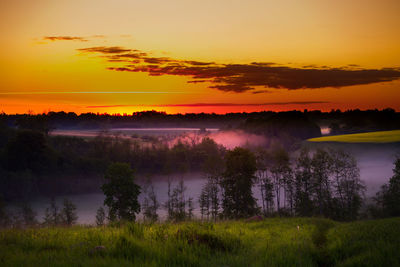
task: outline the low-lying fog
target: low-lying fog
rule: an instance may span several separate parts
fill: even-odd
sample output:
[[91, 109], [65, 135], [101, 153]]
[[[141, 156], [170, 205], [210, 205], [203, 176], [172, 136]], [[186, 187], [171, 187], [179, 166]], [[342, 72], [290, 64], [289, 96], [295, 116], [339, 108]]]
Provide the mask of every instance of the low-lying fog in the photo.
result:
[[350, 152], [357, 160], [361, 178], [365, 183], [367, 187], [366, 196], [369, 197], [374, 196], [380, 188], [382, 184], [387, 183], [389, 179], [393, 176], [394, 161], [396, 157], [400, 155], [400, 144], [396, 143], [390, 144], [367, 144], [363, 143], [355, 144], [329, 144], [329, 145], [321, 143], [322, 144], [314, 144], [315, 147], [321, 146], [325, 147], [329, 146], [337, 149], [341, 149]]
[[113, 128], [106, 131], [92, 130], [56, 130], [50, 133], [54, 135], [73, 136], [94, 138], [101, 133], [112, 136], [116, 135], [121, 138], [126, 138], [134, 140], [142, 136], [152, 136], [158, 138], [159, 141], [167, 143], [169, 146], [173, 146], [179, 141], [191, 144], [200, 142], [206, 136], [213, 139], [217, 143], [229, 149], [239, 146], [244, 146], [248, 145], [253, 146], [264, 146], [267, 144], [267, 140], [264, 136], [245, 133], [239, 130], [231, 131], [220, 131], [216, 128], [207, 128], [202, 130], [199, 128]]
[[[367, 187], [366, 196], [371, 197], [377, 192], [382, 184], [387, 182], [392, 175], [393, 163], [397, 153], [400, 151], [400, 146], [397, 144], [390, 145], [386, 144], [379, 145], [365, 144], [333, 144], [332, 146], [349, 151], [357, 158], [361, 178], [365, 183]], [[239, 146], [249, 145], [253, 146], [258, 145], [262, 146], [266, 144], [268, 140], [262, 136], [249, 134], [239, 131], [218, 132], [218, 129], [209, 129], [204, 133], [195, 128], [167, 128], [127, 129], [113, 129], [127, 136], [139, 133], [154, 134], [152, 135], [170, 134], [170, 138], [168, 142], [172, 145], [179, 140], [187, 142], [197, 142], [207, 135], [218, 143], [230, 149]], [[94, 224], [96, 211], [103, 204], [104, 196], [100, 191], [98, 193], [63, 196], [55, 198], [60, 207], [65, 196], [76, 204], [78, 209], [79, 223], [84, 224]], [[193, 197], [195, 206], [195, 213], [199, 218], [198, 199], [202, 187], [206, 180], [201, 173], [187, 173], [183, 177], [187, 190], [184, 195], [187, 197]], [[153, 177], [153, 183], [158, 200], [162, 205], [167, 200], [168, 178], [164, 176]], [[38, 214], [40, 221], [43, 216], [45, 208], [49, 205], [49, 199], [39, 198], [32, 201], [31, 205]], [[96, 136], [99, 132], [87, 131], [57, 131], [52, 134], [84, 136]], [[170, 176], [173, 188], [182, 177], [182, 175]], [[161, 208], [158, 212], [161, 218], [165, 218], [166, 213], [165, 209]], [[255, 197], [260, 199], [260, 191], [255, 187], [253, 191]], [[324, 144], [312, 144], [313, 148], [320, 146], [328, 146]], [[144, 195], [140, 195], [141, 202]]]
[[[96, 210], [101, 206], [103, 206], [104, 196], [99, 189], [99, 193], [82, 194], [63, 196], [59, 196], [55, 198], [57, 205], [61, 208], [64, 198], [67, 198], [77, 205], [78, 223], [83, 224], [93, 224], [95, 221]], [[199, 215], [197, 200], [200, 194], [201, 189], [205, 181], [206, 181], [201, 173], [188, 173], [183, 176], [184, 182], [187, 189], [185, 192], [185, 197], [192, 197], [196, 208], [195, 214]], [[168, 177], [171, 181], [171, 190], [175, 187], [182, 178], [181, 174], [174, 176], [154, 176], [152, 182], [157, 198], [161, 205], [167, 201]], [[38, 198], [31, 201], [30, 204], [38, 216], [39, 221], [43, 218], [45, 209], [49, 206], [50, 199], [46, 198]], [[166, 210], [161, 207], [158, 211], [160, 218], [166, 218]], [[143, 194], [139, 194], [139, 200], [141, 204], [143, 200]], [[143, 183], [139, 182], [138, 184], [143, 187]], [[140, 214], [137, 218], [141, 218]]]

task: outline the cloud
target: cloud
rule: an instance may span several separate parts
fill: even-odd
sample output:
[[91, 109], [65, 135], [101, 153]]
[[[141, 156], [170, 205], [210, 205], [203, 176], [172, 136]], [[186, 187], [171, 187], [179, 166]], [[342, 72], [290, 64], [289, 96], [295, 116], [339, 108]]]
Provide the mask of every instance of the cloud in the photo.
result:
[[77, 49], [77, 50], [81, 52], [91, 53], [95, 53], [112, 54], [118, 54], [130, 52], [135, 50], [127, 49], [125, 49], [121, 47], [115, 46], [109, 47], [100, 46], [96, 47], [93, 47]]
[[299, 105], [322, 104], [330, 103], [331, 102], [323, 101], [295, 101], [293, 102], [277, 102], [255, 103], [199, 103], [177, 104], [171, 104], [149, 105], [112, 105], [86, 106], [86, 108], [105, 108], [126, 107], [234, 107], [257, 106], [262, 106], [285, 105]]
[[87, 38], [74, 36], [46, 36], [42, 38], [44, 39], [42, 40], [55, 41], [76, 41], [87, 42], [88, 40]]
[[42, 40], [47, 41], [53, 41], [51, 42], [58, 41], [75, 41], [86, 42], [90, 40], [91, 39], [103, 39], [107, 37], [104, 35], [93, 35], [91, 36], [84, 37], [78, 36], [46, 36], [42, 37]]
[[260, 90], [256, 91], [252, 91], [252, 94], [260, 94], [267, 93], [271, 93], [271, 91], [267, 90]]
[[196, 66], [214, 65], [216, 64], [213, 62], [203, 62], [195, 61], [187, 60], [183, 62], [185, 63]]
[[189, 80], [191, 81], [187, 81], [187, 83], [195, 83], [193, 84], [208, 82], [212, 82], [212, 80]]
[[215, 89], [226, 92], [232, 92], [239, 93], [251, 91], [254, 94], [270, 92], [267, 90], [261, 90], [260, 87], [271, 89], [286, 89], [290, 90], [305, 89], [315, 89], [329, 87], [335, 87], [337, 88], [356, 85], [361, 85], [392, 81], [400, 79], [400, 68], [365, 69], [353, 64], [340, 68], [336, 68], [325, 66], [308, 65], [301, 68], [281, 65], [269, 62], [254, 62], [247, 64], [220, 64], [213, 62], [203, 62], [199, 61], [175, 59], [168, 57], [152, 57], [147, 53], [134, 49], [127, 49], [119, 46], [107, 47], [100, 46], [78, 49], [78, 51], [86, 53], [97, 53], [101, 57], [105, 57], [110, 62], [119, 64], [119, 66], [110, 66], [106, 68], [110, 70], [124, 72], [141, 72], [146, 73], [151, 76], [158, 76], [169, 75], [191, 77], [190, 83], [200, 83], [205, 82], [210, 83], [209, 88]]

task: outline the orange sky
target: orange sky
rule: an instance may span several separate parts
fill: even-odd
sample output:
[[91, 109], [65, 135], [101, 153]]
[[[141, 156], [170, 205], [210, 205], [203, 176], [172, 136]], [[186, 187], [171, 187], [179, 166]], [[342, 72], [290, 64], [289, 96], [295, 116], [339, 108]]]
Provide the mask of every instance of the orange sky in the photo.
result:
[[[169, 1], [153, 0], [144, 1], [72, 0], [16, 0], [0, 2], [0, 111], [15, 113], [57, 111], [125, 113], [152, 109], [170, 112], [233, 112], [267, 110], [316, 109], [329, 110], [333, 108], [347, 109], [392, 108], [400, 111], [400, 0], [321, 1], [317, 0], [292, 1], [238, 0]], [[118, 47], [126, 52], [94, 51], [87, 48], [103, 48]], [[124, 56], [133, 53], [143, 53], [134, 64]], [[255, 66], [252, 62], [275, 63]], [[109, 68], [125, 68], [125, 71], [117, 71]], [[111, 56], [119, 61], [110, 62]], [[205, 80], [199, 83], [187, 82]], [[305, 65], [309, 71], [303, 72]]]

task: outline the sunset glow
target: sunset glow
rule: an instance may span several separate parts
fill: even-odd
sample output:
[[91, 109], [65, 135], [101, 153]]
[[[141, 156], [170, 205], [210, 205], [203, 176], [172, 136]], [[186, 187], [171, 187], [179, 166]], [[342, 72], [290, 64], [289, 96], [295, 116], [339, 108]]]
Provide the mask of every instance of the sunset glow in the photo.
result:
[[9, 113], [38, 113], [50, 111], [116, 113], [129, 113], [145, 110], [165, 111], [169, 113], [232, 112], [248, 112], [266, 110], [312, 110], [393, 108], [400, 112], [400, 0], [319, 1], [315, 0], [295, 1], [238, 1], [234, 0], [208, 1], [159, 0], [141, 1], [86, 1], [15, 0], [0, 3], [0, 110]]

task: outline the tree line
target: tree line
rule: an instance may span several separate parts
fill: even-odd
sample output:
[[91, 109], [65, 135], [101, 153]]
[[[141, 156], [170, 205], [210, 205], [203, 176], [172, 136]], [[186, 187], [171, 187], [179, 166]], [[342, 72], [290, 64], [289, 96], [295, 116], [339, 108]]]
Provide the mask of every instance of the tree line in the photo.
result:
[[88, 190], [98, 191], [98, 182], [102, 180], [108, 165], [114, 162], [123, 162], [129, 164], [139, 175], [151, 175], [160, 174], [164, 175], [197, 171], [201, 171], [210, 154], [215, 153], [223, 155], [227, 149], [205, 139], [200, 142], [178, 142], [172, 145], [162, 140], [153, 140], [146, 142], [139, 140], [125, 138], [117, 135], [100, 134], [96, 137], [90, 139], [62, 136], [50, 136], [38, 131], [7, 129], [0, 129], [0, 196], [9, 201], [24, 198], [29, 198], [36, 195], [42, 195], [65, 194], [72, 191], [77, 192], [76, 183], [71, 177], [79, 177], [80, 181], [85, 181], [90, 186]]
[[52, 198], [48, 206], [45, 210], [44, 215], [40, 223], [37, 218], [37, 214], [27, 202], [23, 202], [17, 205], [17, 206], [13, 211], [7, 210], [5, 204], [0, 201], [0, 227], [11, 227], [15, 228], [28, 227], [42, 226], [46, 227], [63, 226], [70, 226], [75, 225], [78, 219], [77, 210], [77, 206], [68, 199], [64, 199], [63, 203], [61, 208], [57, 205], [54, 198]]
[[[255, 215], [270, 216], [318, 216], [343, 221], [355, 220], [366, 216], [375, 217], [400, 216], [400, 159], [396, 159], [394, 173], [388, 185], [383, 185], [381, 191], [376, 194], [374, 205], [369, 205], [367, 213], [361, 214], [360, 210], [365, 203], [365, 184], [361, 181], [356, 159], [350, 154], [341, 150], [330, 150], [319, 149], [312, 152], [306, 149], [300, 150], [294, 159], [290, 158], [288, 152], [281, 148], [272, 149], [268, 151], [260, 149], [254, 152], [244, 148], [237, 148], [227, 151], [223, 158], [217, 156], [212, 158], [205, 164], [204, 171], [207, 178], [197, 202], [202, 220], [212, 220], [248, 218]], [[163, 207], [167, 212], [167, 220], [174, 221], [180, 221], [194, 218], [194, 198], [185, 194], [186, 190], [183, 179], [173, 188], [168, 183], [168, 200], [162, 204], [158, 202], [151, 183], [146, 186], [143, 208], [144, 220], [154, 221], [158, 219], [157, 210]], [[120, 214], [119, 219], [135, 220], [135, 213], [140, 212], [140, 206], [136, 203], [136, 210], [127, 217]], [[252, 193], [256, 187], [260, 191], [262, 206], [257, 205], [257, 200]], [[106, 204], [115, 209], [120, 209], [119, 201], [124, 201], [120, 194], [118, 201]], [[135, 195], [127, 194], [126, 199], [135, 199]], [[121, 165], [117, 168], [129, 169], [129, 165]], [[126, 180], [133, 181], [133, 177], [125, 176]]]
[[[360, 219], [360, 209], [363, 204], [365, 187], [360, 179], [356, 160], [348, 153], [338, 150], [326, 150], [320, 149], [313, 152], [303, 148], [292, 161], [287, 153], [282, 147], [267, 151], [261, 149], [254, 152], [243, 148], [236, 148], [227, 152], [223, 158], [217, 156], [211, 159], [205, 167], [207, 179], [197, 200], [186, 194], [186, 187], [182, 179], [173, 189], [169, 181], [167, 191], [168, 199], [164, 204], [158, 201], [151, 181], [147, 181], [142, 188], [136, 184], [135, 174], [128, 163], [111, 163], [105, 175], [105, 182], [102, 187], [105, 196], [104, 205], [96, 211], [96, 224], [100, 226], [108, 222], [135, 221], [138, 213], [142, 212], [144, 221], [154, 222], [159, 220], [158, 209], [166, 209], [168, 221], [181, 221], [194, 219], [195, 201], [199, 204], [200, 220], [242, 219], [257, 215], [266, 216], [319, 216], [344, 221]], [[0, 227], [11, 226], [16, 227], [38, 225], [46, 226], [69, 225], [75, 224], [78, 218], [75, 204], [68, 200], [64, 200], [61, 210], [52, 199], [44, 215], [42, 223], [38, 223], [35, 213], [27, 203], [21, 205], [19, 214], [9, 215], [0, 201]], [[400, 216], [400, 157], [395, 160], [394, 174], [387, 184], [383, 185], [374, 198], [374, 204], [369, 204], [367, 208], [369, 217], [381, 217]], [[253, 193], [254, 188], [260, 190], [262, 206], [258, 205]], [[144, 193], [143, 201], [139, 204], [138, 195]]]
[[[219, 216], [230, 218], [243, 218], [258, 214], [266, 216], [278, 215], [295, 216], [322, 216], [338, 220], [352, 220], [357, 218], [362, 203], [365, 187], [360, 179], [356, 159], [344, 151], [319, 149], [312, 153], [306, 149], [302, 149], [297, 157], [292, 161], [286, 151], [280, 147], [271, 151], [259, 150], [254, 153], [244, 149], [238, 148], [227, 153], [226, 165], [223, 171], [216, 175], [210, 175], [200, 197], [200, 208], [203, 215], [215, 219]], [[258, 207], [252, 193], [253, 186], [257, 186], [260, 191], [262, 207]]]
[[27, 129], [34, 129], [48, 132], [55, 128], [63, 129], [68, 128], [83, 129], [99, 129], [107, 127], [211, 127], [236, 127], [247, 120], [253, 121], [258, 120], [265, 121], [273, 117], [285, 118], [289, 117], [293, 118], [302, 114], [309, 120], [316, 123], [324, 122], [333, 123], [337, 126], [336, 130], [343, 132], [353, 132], [370, 130], [384, 130], [397, 129], [400, 121], [400, 113], [390, 108], [380, 110], [376, 109], [372, 110], [358, 110], [360, 109], [342, 111], [338, 109], [333, 109], [329, 112], [322, 112], [318, 110], [290, 111], [277, 112], [271, 111], [233, 113], [221, 114], [194, 113], [180, 114], [168, 114], [164, 112], [152, 111], [135, 112], [128, 114], [87, 113], [77, 114], [73, 112], [51, 112], [33, 115], [32, 113], [24, 114], [10, 114], [0, 113], [0, 120], [9, 126], [17, 125], [22, 128]]

